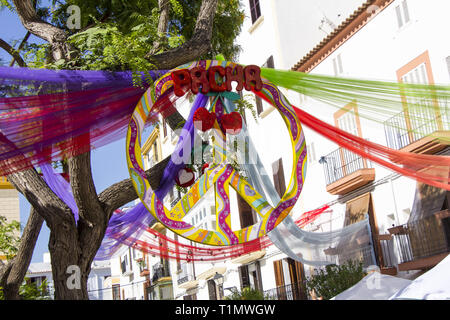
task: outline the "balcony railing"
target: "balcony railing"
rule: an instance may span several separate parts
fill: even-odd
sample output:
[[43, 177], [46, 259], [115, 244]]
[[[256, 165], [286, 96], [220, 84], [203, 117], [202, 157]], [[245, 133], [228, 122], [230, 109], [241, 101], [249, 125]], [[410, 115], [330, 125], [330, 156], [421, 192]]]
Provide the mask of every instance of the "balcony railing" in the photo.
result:
[[162, 278], [166, 277], [170, 277], [170, 271], [169, 266], [167, 260], [164, 264], [160, 263], [157, 263], [152, 266], [153, 275], [152, 278], [152, 282], [155, 282]]
[[185, 263], [184, 262], [181, 266], [181, 270], [179, 274], [178, 273], [177, 281], [178, 285], [180, 285], [187, 282], [196, 280], [192, 273], [189, 272], [189, 268], [187, 264]]
[[390, 235], [383, 235], [379, 237], [383, 265], [380, 267], [387, 269], [396, 267], [397, 261], [395, 253], [395, 247], [394, 238]]
[[[445, 210], [428, 217], [399, 226], [389, 229], [390, 233], [394, 234], [395, 244], [398, 254], [399, 265], [412, 262], [416, 262], [422, 260], [424, 264], [428, 263], [425, 259], [450, 252], [450, 214], [449, 210]], [[426, 265], [420, 265], [416, 263], [419, 269]], [[413, 264], [409, 264], [413, 270]]]
[[306, 282], [300, 283], [295, 283], [277, 287], [269, 290], [264, 291], [264, 295], [265, 299], [272, 300], [306, 300], [311, 299], [307, 293], [306, 286]]
[[359, 170], [367, 168], [365, 160], [360, 156], [348, 150], [343, 148], [339, 148], [321, 159], [321, 163], [324, 165], [324, 169], [326, 184], [329, 185], [345, 177], [346, 176]]
[[390, 148], [399, 150], [437, 131], [445, 131], [450, 130], [450, 107], [448, 103], [443, 103], [438, 112], [433, 107], [425, 108], [411, 108], [406, 111], [401, 112], [384, 122], [384, 126], [387, 145]]

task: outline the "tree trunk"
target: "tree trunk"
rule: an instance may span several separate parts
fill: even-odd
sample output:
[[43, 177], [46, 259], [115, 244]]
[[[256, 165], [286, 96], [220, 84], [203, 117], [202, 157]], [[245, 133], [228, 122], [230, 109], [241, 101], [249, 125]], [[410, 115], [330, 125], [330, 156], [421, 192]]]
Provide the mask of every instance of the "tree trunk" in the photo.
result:
[[17, 254], [12, 261], [12, 266], [7, 276], [2, 284], [4, 295], [6, 300], [16, 300], [20, 299], [19, 294], [19, 288], [23, 281], [32, 258], [33, 251], [43, 223], [43, 219], [32, 206], [28, 221], [23, 233]]
[[[97, 196], [92, 178], [90, 162], [90, 154], [85, 154], [69, 159], [70, 180], [74, 197], [79, 211], [79, 221], [76, 223], [72, 212], [63, 201], [56, 196], [39, 176], [35, 170], [31, 169], [11, 174], [8, 178], [25, 197], [45, 220], [50, 230], [49, 250], [51, 255], [52, 272], [55, 291], [55, 300], [77, 300], [88, 299], [87, 284], [88, 277], [91, 270], [91, 264], [102, 242], [111, 214], [115, 210], [138, 197], [129, 178], [112, 186]], [[193, 60], [206, 53], [210, 49], [213, 23], [218, 0], [203, 0], [196, 24], [193, 37], [187, 42], [178, 48], [155, 55], [150, 54], [145, 57], [153, 62], [162, 69], [175, 67]], [[47, 41], [51, 46], [53, 60], [70, 60], [71, 52], [65, 31], [50, 24], [38, 17], [31, 0], [13, 0], [17, 12], [22, 23], [29, 32]], [[154, 184], [158, 183], [164, 168], [163, 163], [147, 171], [152, 173]], [[174, 115], [171, 125], [178, 125], [183, 119]], [[161, 23], [161, 30], [166, 23], [164, 14]]]
[[88, 299], [87, 287], [81, 285], [83, 272], [79, 267], [79, 258], [81, 254], [81, 248], [79, 247], [78, 240], [77, 230], [74, 224], [69, 224], [65, 222], [61, 224], [61, 225], [59, 230], [51, 230], [50, 236], [49, 247], [51, 258], [52, 273], [56, 300], [84, 300]]

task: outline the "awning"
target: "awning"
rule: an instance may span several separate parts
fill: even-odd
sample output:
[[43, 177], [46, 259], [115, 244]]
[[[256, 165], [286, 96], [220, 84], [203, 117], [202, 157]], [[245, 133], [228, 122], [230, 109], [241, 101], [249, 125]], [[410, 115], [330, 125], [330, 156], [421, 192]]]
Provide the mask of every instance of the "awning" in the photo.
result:
[[227, 268], [225, 267], [213, 267], [202, 273], [198, 276], [197, 275], [197, 279], [202, 280], [207, 280], [211, 278], [217, 273], [223, 275], [226, 271]]
[[413, 204], [408, 222], [412, 222], [417, 221], [430, 216], [440, 211], [444, 203], [447, 192], [445, 189], [442, 189], [418, 182], [417, 184], [416, 191]]
[[243, 255], [232, 260], [231, 261], [232, 263], [239, 264], [247, 264], [257, 260], [263, 257], [266, 253], [266, 251], [264, 250], [259, 250], [261, 251], [257, 251], [247, 254]]
[[183, 283], [178, 286], [179, 288], [188, 290], [194, 288], [198, 286], [199, 281], [197, 280], [190, 280], [192, 281], [188, 281]]

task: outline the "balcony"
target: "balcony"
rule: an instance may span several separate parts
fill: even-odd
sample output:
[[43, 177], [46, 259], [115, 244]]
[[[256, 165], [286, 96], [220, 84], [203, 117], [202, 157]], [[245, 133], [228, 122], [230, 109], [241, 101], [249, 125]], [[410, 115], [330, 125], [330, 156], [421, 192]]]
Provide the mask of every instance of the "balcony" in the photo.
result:
[[153, 273], [152, 280], [153, 283], [164, 280], [168, 280], [163, 278], [170, 278], [171, 276], [168, 261], [164, 261], [164, 263], [163, 264], [159, 262], [153, 265], [152, 268]]
[[446, 145], [439, 142], [433, 135], [438, 135], [443, 137], [450, 138], [450, 107], [445, 103], [440, 109], [426, 108], [413, 108], [403, 111], [384, 122], [385, 133], [388, 147], [393, 149], [423, 154], [434, 154], [444, 149]]
[[417, 270], [422, 270], [432, 267], [438, 263], [450, 253], [450, 210], [447, 209], [436, 213], [430, 216], [399, 226], [389, 229], [390, 234], [394, 235], [394, 241], [398, 254], [398, 271]]
[[365, 185], [375, 180], [375, 169], [368, 167], [368, 162], [360, 156], [343, 148], [339, 148], [326, 156], [322, 157], [320, 161], [324, 166], [324, 172], [327, 186], [326, 187], [327, 192], [334, 195], [344, 195]]
[[127, 260], [123, 260], [122, 262], [121, 260], [121, 267], [122, 275], [124, 276], [128, 276], [133, 274], [133, 272], [129, 267], [129, 266], [126, 261]]
[[197, 287], [199, 282], [190, 270], [190, 267], [188, 263], [184, 263], [182, 264], [181, 265], [181, 269], [178, 274], [177, 279], [177, 283], [179, 288], [187, 290]]
[[307, 300], [310, 298], [307, 293], [306, 285], [303, 281], [303, 283], [297, 283], [276, 287], [276, 288], [264, 291], [264, 295], [265, 299], [272, 300]]
[[141, 277], [145, 277], [150, 275], [150, 273], [147, 262], [144, 258], [139, 258], [135, 261], [138, 263], [140, 270], [140, 275]]

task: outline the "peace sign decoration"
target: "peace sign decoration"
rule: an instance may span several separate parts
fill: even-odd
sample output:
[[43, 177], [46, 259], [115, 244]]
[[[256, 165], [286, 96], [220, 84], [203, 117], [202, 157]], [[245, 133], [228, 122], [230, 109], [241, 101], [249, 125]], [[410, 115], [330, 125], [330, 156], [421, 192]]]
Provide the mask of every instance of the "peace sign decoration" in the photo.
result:
[[[209, 60], [204, 60], [187, 64], [170, 71], [155, 82], [153, 87], [149, 88], [135, 108], [128, 127], [126, 148], [127, 162], [131, 179], [139, 197], [150, 213], [166, 227], [175, 233], [192, 241], [208, 245], [223, 246], [239, 244], [254, 240], [265, 235], [276, 227], [289, 213], [298, 199], [303, 185], [307, 154], [304, 136], [299, 120], [290, 104], [277, 87], [260, 76], [260, 69], [256, 66], [242, 66], [232, 62]], [[226, 139], [227, 130], [215, 119], [211, 129], [214, 143], [213, 151], [214, 159], [188, 191], [172, 209], [167, 209], [152, 189], [142, 166], [142, 158], [140, 142], [145, 123], [160, 101], [170, 95], [183, 96], [189, 89], [195, 94], [200, 93], [228, 92], [232, 90], [231, 82], [237, 82], [236, 91], [245, 89], [265, 96], [279, 112], [289, 132], [293, 153], [293, 168], [288, 187], [280, 202], [274, 207], [260, 194], [227, 161], [226, 152], [220, 147]], [[207, 230], [194, 226], [182, 220], [211, 187], [215, 190], [216, 230]], [[259, 221], [255, 224], [240, 230], [231, 230], [231, 219], [229, 193], [230, 186], [259, 214]]]

